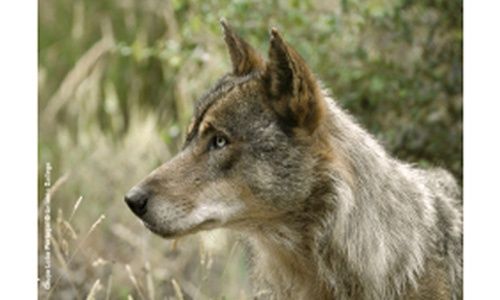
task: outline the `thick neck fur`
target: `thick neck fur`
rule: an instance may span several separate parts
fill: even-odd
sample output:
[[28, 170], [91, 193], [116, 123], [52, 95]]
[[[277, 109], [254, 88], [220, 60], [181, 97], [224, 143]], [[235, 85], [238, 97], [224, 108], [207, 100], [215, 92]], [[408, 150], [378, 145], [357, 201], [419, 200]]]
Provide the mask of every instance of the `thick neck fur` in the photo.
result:
[[379, 144], [330, 99], [325, 99], [328, 103], [323, 124], [317, 131], [323, 150], [318, 150], [317, 169], [318, 187], [307, 200], [302, 212], [297, 212], [297, 216], [292, 215], [284, 221], [252, 234], [250, 240], [253, 249], [257, 275], [270, 290], [272, 296], [266, 294], [265, 287], [261, 292], [264, 299], [286, 299], [397, 299], [409, 289], [415, 287], [417, 279], [423, 269], [430, 243], [425, 232], [434, 222], [435, 216], [426, 187], [416, 184], [419, 174], [408, 166], [389, 157]]

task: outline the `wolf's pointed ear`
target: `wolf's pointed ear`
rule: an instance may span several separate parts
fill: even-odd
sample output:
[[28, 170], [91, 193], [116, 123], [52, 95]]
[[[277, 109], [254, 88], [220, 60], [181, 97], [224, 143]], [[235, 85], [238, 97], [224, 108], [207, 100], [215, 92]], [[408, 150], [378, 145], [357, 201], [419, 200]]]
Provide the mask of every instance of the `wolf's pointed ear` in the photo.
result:
[[239, 76], [245, 75], [253, 71], [260, 70], [264, 70], [265, 63], [261, 56], [245, 41], [236, 34], [225, 20], [226, 19], [221, 18], [220, 23], [224, 32], [224, 39], [226, 43], [231, 59], [233, 68], [233, 74]]
[[323, 113], [324, 107], [324, 101], [318, 84], [314, 76], [305, 62], [297, 52], [286, 43], [276, 29], [272, 27], [270, 40], [269, 59], [264, 75], [264, 79], [266, 84], [272, 107], [287, 123], [295, 127], [307, 128], [311, 133], [317, 128]]

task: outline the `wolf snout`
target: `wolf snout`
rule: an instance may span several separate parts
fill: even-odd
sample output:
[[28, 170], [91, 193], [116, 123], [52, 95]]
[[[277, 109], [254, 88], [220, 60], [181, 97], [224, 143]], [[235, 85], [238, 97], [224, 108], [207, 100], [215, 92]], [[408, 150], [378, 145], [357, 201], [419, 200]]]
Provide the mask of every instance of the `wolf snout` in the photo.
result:
[[128, 191], [124, 198], [125, 201], [129, 207], [133, 212], [133, 213], [139, 217], [143, 216], [147, 211], [147, 205], [149, 198], [149, 193], [140, 188], [136, 187], [134, 187], [129, 191]]

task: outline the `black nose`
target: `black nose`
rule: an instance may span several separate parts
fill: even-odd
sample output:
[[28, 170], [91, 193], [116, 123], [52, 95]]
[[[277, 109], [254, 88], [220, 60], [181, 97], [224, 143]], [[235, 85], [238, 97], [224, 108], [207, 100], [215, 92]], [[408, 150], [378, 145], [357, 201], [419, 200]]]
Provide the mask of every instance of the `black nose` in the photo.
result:
[[131, 210], [139, 217], [145, 214], [147, 210], [147, 204], [149, 196], [149, 194], [142, 189], [137, 187], [133, 187], [125, 196], [125, 201]]

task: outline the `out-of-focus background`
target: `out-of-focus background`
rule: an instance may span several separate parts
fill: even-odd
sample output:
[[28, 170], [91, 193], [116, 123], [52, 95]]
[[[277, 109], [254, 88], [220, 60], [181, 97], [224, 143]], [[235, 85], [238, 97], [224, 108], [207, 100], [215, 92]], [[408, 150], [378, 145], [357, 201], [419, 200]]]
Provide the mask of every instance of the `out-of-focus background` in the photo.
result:
[[[243, 37], [265, 54], [268, 46], [268, 28], [276, 25], [286, 38], [302, 55], [340, 104], [349, 111], [397, 157], [421, 166], [441, 166], [451, 170], [460, 182], [462, 175], [462, 0], [388, 0], [214, 1], [98, 0], [39, 0], [39, 229], [39, 274], [44, 278], [44, 194], [50, 193], [52, 287], [48, 292], [40, 285], [40, 298], [61, 299], [251, 299], [247, 262], [242, 241], [224, 230], [196, 234], [174, 242], [160, 239], [148, 232], [123, 203], [123, 194], [134, 184], [178, 150], [195, 101], [207, 88], [229, 69], [229, 58], [225, 50], [218, 19], [223, 15]], [[44, 188], [46, 162], [51, 164], [51, 189]]]

